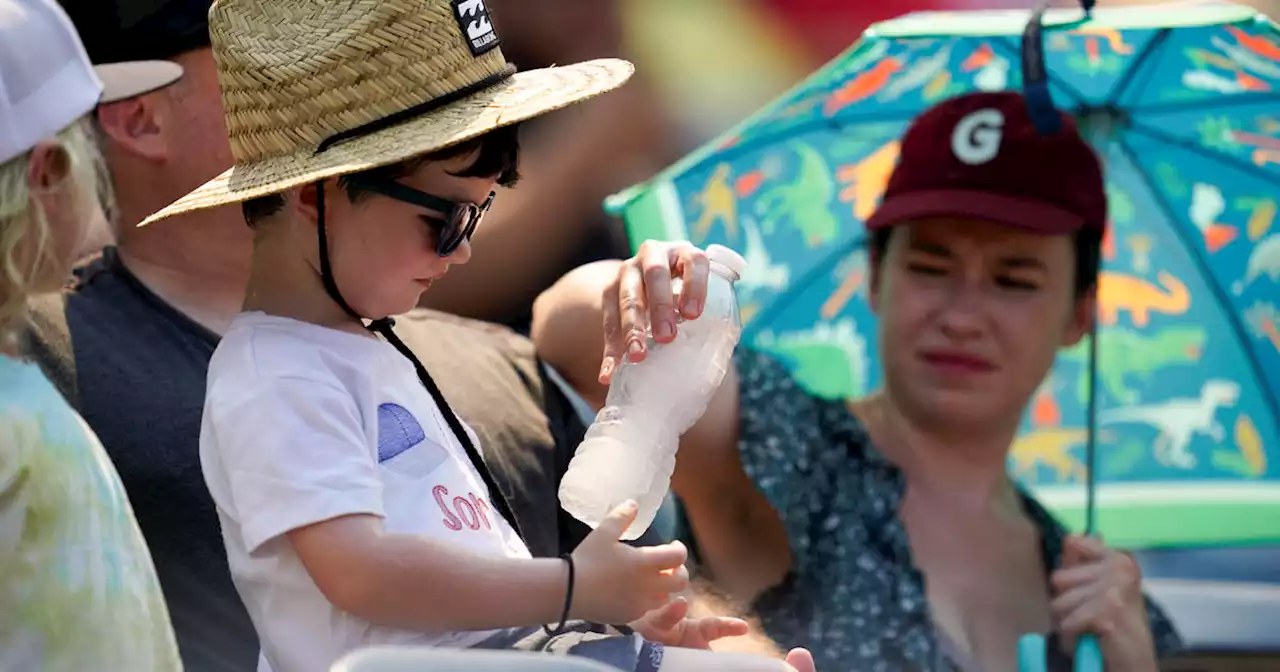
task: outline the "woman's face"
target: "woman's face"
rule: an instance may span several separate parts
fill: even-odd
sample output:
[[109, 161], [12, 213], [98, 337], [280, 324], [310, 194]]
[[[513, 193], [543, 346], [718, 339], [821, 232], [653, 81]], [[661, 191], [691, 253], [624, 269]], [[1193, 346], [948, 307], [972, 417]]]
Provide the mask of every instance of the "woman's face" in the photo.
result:
[[934, 219], [903, 224], [894, 231], [872, 278], [872, 303], [879, 316], [880, 341], [887, 388], [895, 401], [913, 414], [943, 425], [984, 427], [1017, 419], [1050, 368], [1059, 348], [1077, 342], [1086, 332], [1092, 310], [1091, 299], [1077, 299], [1075, 292], [1075, 258], [1070, 235], [1037, 235], [982, 221], [955, 219]]

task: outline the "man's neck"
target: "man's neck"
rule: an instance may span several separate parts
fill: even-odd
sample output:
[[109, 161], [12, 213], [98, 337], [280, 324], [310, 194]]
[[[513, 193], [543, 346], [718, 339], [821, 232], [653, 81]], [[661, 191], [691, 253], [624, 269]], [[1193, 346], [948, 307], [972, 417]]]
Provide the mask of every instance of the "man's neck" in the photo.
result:
[[[121, 232], [117, 246], [121, 263], [149, 289], [176, 309], [215, 333], [222, 334], [242, 305], [250, 270], [251, 232], [245, 227], [231, 227], [225, 218], [182, 216], [138, 229]], [[121, 221], [140, 221], [141, 217], [131, 219], [128, 215]]]
[[932, 499], [943, 500], [949, 505], [975, 511], [997, 511], [1012, 512], [1020, 506], [1006, 471], [1008, 453], [1016, 432], [1017, 420], [986, 427], [943, 427], [927, 421], [891, 402], [885, 394], [879, 394], [857, 412], [867, 425], [877, 445], [907, 476], [909, 488]]

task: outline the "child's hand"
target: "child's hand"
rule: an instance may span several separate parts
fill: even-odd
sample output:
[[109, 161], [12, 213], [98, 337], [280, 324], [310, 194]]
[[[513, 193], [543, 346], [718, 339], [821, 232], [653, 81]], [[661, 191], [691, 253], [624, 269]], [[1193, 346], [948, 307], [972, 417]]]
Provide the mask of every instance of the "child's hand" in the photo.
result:
[[627, 502], [613, 510], [573, 553], [576, 575], [573, 599], [570, 612], [573, 617], [606, 624], [623, 624], [639, 619], [645, 614], [666, 604], [671, 594], [683, 591], [688, 585], [687, 572], [682, 570], [688, 552], [682, 543], [675, 542], [658, 546], [635, 548], [620, 542], [619, 538], [635, 518], [637, 507], [634, 502]]
[[650, 612], [630, 625], [635, 631], [648, 640], [670, 646], [700, 649], [710, 649], [710, 643], [721, 638], [743, 636], [749, 631], [747, 622], [739, 618], [722, 617], [688, 618], [689, 603], [682, 597], [678, 597], [658, 609]]

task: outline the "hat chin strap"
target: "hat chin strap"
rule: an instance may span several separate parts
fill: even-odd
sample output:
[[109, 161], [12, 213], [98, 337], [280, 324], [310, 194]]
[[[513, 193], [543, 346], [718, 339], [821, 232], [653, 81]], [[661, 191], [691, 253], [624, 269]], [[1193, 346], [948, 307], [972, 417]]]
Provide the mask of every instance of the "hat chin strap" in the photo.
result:
[[327, 230], [324, 185], [322, 180], [315, 183], [317, 191], [317, 233], [320, 273], [323, 285], [330, 298], [347, 314], [363, 323], [364, 318], [355, 311], [344, 299], [333, 276], [327, 245]]
[[[372, 320], [365, 328], [380, 335], [412, 363], [420, 380], [432, 397], [455, 437], [461, 445], [486, 486], [492, 505], [522, 539], [523, 535], [509, 504], [465, 429], [425, 367], [405, 344], [394, 333], [394, 320], [390, 316]], [[327, 138], [317, 147], [315, 154], [319, 154], [336, 144], [383, 130], [499, 84], [515, 74], [517, 67], [508, 63], [502, 70], [445, 95], [434, 98], [396, 113], [339, 133]], [[322, 180], [317, 181], [317, 233], [321, 280], [328, 295], [343, 311], [363, 324], [365, 318], [355, 311], [342, 296], [333, 274], [327, 243], [324, 184]]]
[[[423, 364], [394, 332], [395, 320], [389, 316], [372, 320], [365, 328], [380, 335], [400, 353], [411, 362], [420, 381], [432, 397], [455, 437], [462, 446], [467, 456], [481, 477], [493, 506], [519, 536], [524, 538], [510, 505], [462, 424]], [[321, 280], [328, 295], [343, 311], [363, 324], [365, 318], [355, 311], [342, 296], [333, 274], [327, 243], [324, 186], [322, 180], [317, 185], [317, 238]]]

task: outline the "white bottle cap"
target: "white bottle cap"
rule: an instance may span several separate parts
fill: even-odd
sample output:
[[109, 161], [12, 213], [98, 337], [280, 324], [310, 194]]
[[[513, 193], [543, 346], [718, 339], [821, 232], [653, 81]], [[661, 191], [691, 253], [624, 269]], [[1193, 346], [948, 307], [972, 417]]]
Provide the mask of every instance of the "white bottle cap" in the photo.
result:
[[733, 250], [724, 246], [717, 244], [712, 244], [706, 248], [706, 252], [710, 261], [723, 266], [731, 271], [736, 275], [740, 277], [746, 269], [747, 263], [743, 257]]

